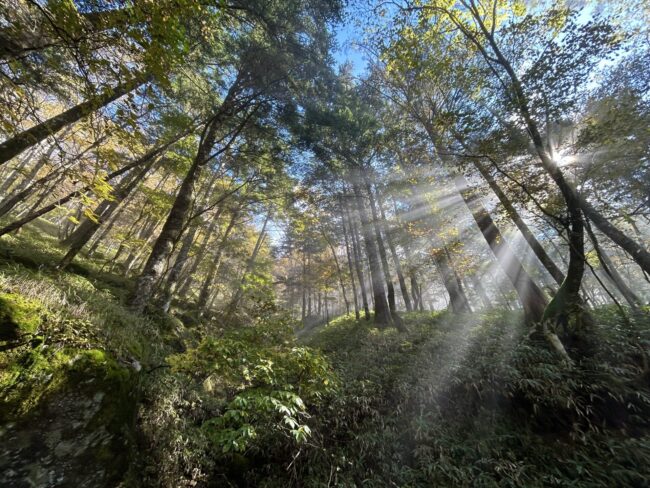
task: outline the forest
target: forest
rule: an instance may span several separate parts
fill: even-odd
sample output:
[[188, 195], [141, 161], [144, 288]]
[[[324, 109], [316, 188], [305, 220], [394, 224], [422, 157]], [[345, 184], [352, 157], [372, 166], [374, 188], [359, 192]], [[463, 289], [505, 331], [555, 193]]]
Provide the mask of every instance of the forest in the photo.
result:
[[0, 4], [0, 487], [269, 487], [650, 487], [650, 4], [642, 0], [3, 0]]

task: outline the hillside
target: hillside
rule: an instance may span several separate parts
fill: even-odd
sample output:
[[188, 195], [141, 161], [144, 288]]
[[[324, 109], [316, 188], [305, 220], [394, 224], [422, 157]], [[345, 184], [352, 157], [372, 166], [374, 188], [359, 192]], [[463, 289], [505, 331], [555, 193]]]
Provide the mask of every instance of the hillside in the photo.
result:
[[570, 1], [538, 0], [9, 0], [0, 2], [0, 488], [207, 488], [650, 487], [650, 11], [647, 0]]
[[60, 273], [49, 266], [61, 252], [52, 239], [35, 240], [31, 231], [3, 244], [1, 269], [2, 336], [0, 397], [2, 402], [2, 485], [17, 486], [258, 486], [645, 486], [650, 474], [650, 439], [648, 432], [650, 389], [646, 350], [650, 341], [647, 315], [624, 323], [614, 309], [599, 309], [589, 354], [569, 365], [526, 335], [531, 331], [521, 326], [521, 314], [497, 309], [484, 314], [412, 313], [403, 316], [408, 333], [374, 328], [371, 323], [344, 316], [312, 328], [297, 341], [283, 314], [266, 309], [255, 323], [223, 329], [214, 322], [184, 323], [176, 317], [133, 315], [121, 303], [132, 282], [100, 271], [99, 262], [88, 260], [71, 271]]

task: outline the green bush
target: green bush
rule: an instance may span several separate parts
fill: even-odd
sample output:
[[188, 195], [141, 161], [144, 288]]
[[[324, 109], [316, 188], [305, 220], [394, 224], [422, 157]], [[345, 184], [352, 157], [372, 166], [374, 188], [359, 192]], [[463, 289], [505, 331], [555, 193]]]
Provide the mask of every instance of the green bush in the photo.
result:
[[[231, 467], [255, 462], [260, 473], [270, 468], [280, 459], [286, 459], [288, 463], [312, 436], [312, 411], [323, 404], [337, 392], [338, 380], [325, 357], [313, 349], [297, 345], [291, 335], [292, 328], [288, 321], [277, 318], [262, 320], [254, 326], [224, 332], [221, 337], [204, 339], [197, 347], [169, 357], [168, 361], [175, 374], [191, 378], [193, 389], [203, 406], [204, 414], [198, 421], [200, 428], [198, 434], [204, 436], [215, 456]], [[229, 477], [242, 475], [230, 472]]]

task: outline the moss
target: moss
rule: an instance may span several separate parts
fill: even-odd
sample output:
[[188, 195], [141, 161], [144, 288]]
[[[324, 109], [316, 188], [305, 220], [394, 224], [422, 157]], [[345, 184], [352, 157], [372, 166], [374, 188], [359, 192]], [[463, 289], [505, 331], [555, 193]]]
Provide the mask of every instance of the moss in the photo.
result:
[[22, 336], [26, 334], [32, 334], [36, 332], [40, 324], [43, 311], [41, 305], [36, 301], [27, 299], [20, 295], [11, 293], [0, 293], [0, 341], [10, 341], [17, 340]]
[[90, 377], [104, 385], [121, 389], [128, 385], [131, 375], [130, 371], [126, 368], [118, 364], [116, 360], [103, 350], [95, 349], [89, 350], [81, 351], [74, 355], [69, 362], [69, 372], [71, 379], [77, 379], [84, 380]]
[[132, 386], [130, 370], [120, 365], [106, 352], [98, 349], [90, 350], [81, 350], [73, 348], [66, 348], [52, 353], [46, 348], [38, 347], [21, 354], [14, 363], [9, 366], [0, 378], [0, 405], [5, 404], [0, 420], [16, 420], [26, 417], [36, 410], [48, 397], [69, 389], [106, 391], [118, 397], [130, 394]]

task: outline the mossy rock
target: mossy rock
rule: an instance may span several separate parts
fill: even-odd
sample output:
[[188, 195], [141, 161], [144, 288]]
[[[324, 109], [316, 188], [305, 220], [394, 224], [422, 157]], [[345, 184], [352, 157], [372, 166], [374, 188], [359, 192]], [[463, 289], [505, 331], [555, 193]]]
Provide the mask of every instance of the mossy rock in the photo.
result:
[[[16, 379], [13, 389], [23, 397], [14, 396], [3, 407], [13, 407], [10, 419], [0, 429], [0, 474], [0, 486], [84, 486], [103, 487], [116, 486], [123, 478], [129, 466], [134, 434], [138, 376], [134, 371], [121, 365], [108, 353], [102, 350], [64, 349], [55, 353], [41, 352], [36, 348], [24, 360], [25, 372]], [[19, 387], [22, 382], [28, 385]]]
[[43, 312], [41, 305], [37, 301], [28, 299], [18, 294], [10, 293], [0, 293], [0, 341], [15, 341], [26, 335], [35, 333], [41, 323]]

